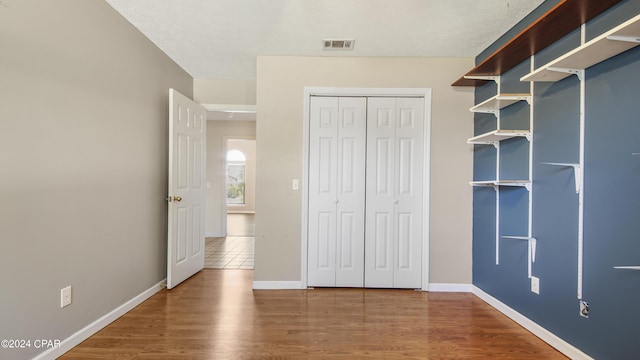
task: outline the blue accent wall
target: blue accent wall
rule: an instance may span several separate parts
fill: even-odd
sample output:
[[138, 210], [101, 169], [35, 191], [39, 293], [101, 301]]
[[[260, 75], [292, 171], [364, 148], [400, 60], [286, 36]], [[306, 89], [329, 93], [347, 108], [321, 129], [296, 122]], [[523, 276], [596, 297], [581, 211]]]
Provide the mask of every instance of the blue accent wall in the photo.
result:
[[[496, 190], [485, 187], [474, 187], [473, 192], [473, 284], [595, 359], [640, 359], [640, 312], [634, 310], [640, 297], [640, 271], [612, 269], [619, 265], [640, 265], [640, 155], [631, 155], [640, 152], [640, 46], [587, 69], [585, 78], [586, 94], [585, 122], [583, 299], [591, 304], [589, 318], [580, 317], [577, 294], [578, 274], [578, 195], [575, 190], [574, 172], [571, 168], [547, 165], [542, 162], [578, 163], [580, 154], [580, 80], [573, 75], [557, 83], [534, 83], [532, 163], [532, 235], [538, 239], [537, 257], [532, 269], [533, 275], [540, 279], [540, 295], [532, 293], [527, 275], [527, 242], [506, 239], [500, 240], [500, 265], [495, 264], [496, 218]], [[526, 236], [528, 228], [529, 194], [525, 188], [500, 188], [499, 234]], [[522, 137], [500, 143], [500, 178], [505, 179], [529, 179], [529, 142]], [[586, 24], [587, 41], [640, 13], [640, 0], [626, 0]], [[496, 151], [493, 146], [475, 145], [474, 150], [474, 180], [494, 180], [496, 173]], [[541, 66], [580, 45], [580, 31], [577, 29], [535, 56], [535, 66]], [[501, 129], [529, 129], [530, 105], [520, 102], [501, 111]], [[529, 83], [519, 82], [520, 77], [528, 73], [531, 65], [529, 60], [502, 75], [500, 87], [503, 93], [529, 93]], [[475, 114], [475, 135], [492, 130], [497, 126], [494, 115]], [[533, 14], [477, 57], [478, 62], [541, 14]], [[496, 94], [497, 85], [491, 83], [476, 89], [476, 104]], [[536, 11], [542, 13], [558, 2], [547, 1]]]

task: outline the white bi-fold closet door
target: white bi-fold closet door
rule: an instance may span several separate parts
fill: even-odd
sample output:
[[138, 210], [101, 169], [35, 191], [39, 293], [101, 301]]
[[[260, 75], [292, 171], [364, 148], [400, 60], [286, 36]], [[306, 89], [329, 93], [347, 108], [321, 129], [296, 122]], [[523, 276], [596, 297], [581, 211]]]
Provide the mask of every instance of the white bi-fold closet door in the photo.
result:
[[308, 285], [316, 286], [362, 287], [364, 283], [365, 181], [366, 127], [366, 97], [312, 97], [310, 105], [309, 182], [309, 226]]
[[407, 288], [420, 288], [422, 279], [422, 212], [423, 202], [422, 185], [424, 140], [424, 98], [356, 97], [323, 97], [315, 96], [310, 98], [309, 159], [308, 280], [308, 286]]

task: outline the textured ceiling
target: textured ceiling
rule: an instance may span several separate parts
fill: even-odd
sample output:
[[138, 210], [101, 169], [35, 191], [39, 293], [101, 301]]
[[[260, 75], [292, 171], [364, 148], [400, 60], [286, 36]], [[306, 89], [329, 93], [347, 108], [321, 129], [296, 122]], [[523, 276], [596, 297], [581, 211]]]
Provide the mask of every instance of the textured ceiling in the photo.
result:
[[[105, 0], [193, 77], [200, 79], [256, 79], [256, 55], [348, 56], [474, 57], [544, 1], [542, 0], [179, 0]], [[353, 51], [322, 51], [322, 38], [352, 38], [356, 40]]]

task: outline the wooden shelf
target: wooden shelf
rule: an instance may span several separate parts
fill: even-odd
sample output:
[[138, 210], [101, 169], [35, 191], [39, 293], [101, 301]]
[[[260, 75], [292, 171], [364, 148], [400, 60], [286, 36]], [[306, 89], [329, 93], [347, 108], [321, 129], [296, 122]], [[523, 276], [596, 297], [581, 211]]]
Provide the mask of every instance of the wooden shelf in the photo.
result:
[[531, 94], [499, 94], [481, 103], [476, 105], [469, 110], [473, 112], [477, 112], [494, 113], [506, 107], [516, 103], [520, 101], [527, 101], [529, 104], [531, 100]]
[[476, 136], [472, 138], [468, 139], [467, 143], [472, 144], [494, 144], [498, 142], [506, 140], [517, 137], [524, 137], [530, 140], [530, 132], [527, 130], [495, 130], [490, 132], [489, 132]]
[[552, 82], [558, 81], [578, 72], [580, 70], [584, 70], [603, 61], [622, 53], [636, 46], [640, 45], [640, 15], [635, 17], [558, 58], [554, 60], [525, 76], [521, 78], [521, 81], [529, 81]]
[[486, 84], [487, 80], [466, 78], [466, 76], [495, 76], [503, 74], [530, 57], [558, 40], [580, 26], [621, 1], [622, 0], [563, 0], [548, 11], [519, 33], [459, 79], [452, 84], [452, 86], [480, 86]]

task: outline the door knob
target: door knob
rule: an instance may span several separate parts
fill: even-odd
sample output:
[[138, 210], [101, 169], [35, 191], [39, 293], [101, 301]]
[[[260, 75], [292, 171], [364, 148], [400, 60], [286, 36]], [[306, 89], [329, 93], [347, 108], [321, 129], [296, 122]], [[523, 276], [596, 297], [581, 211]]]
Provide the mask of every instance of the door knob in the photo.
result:
[[179, 202], [183, 199], [179, 196], [176, 196], [172, 199], [176, 202]]
[[394, 204], [398, 204], [399, 202], [399, 200], [395, 199], [394, 202]]

